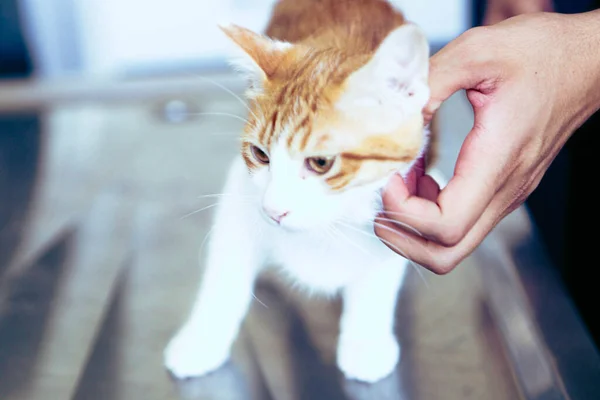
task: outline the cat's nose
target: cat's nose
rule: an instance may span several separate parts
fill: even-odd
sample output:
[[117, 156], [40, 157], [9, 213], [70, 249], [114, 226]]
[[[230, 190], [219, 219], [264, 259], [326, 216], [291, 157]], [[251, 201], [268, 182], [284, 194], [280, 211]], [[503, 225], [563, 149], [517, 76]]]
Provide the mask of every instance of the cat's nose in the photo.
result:
[[288, 215], [290, 211], [282, 211], [265, 207], [264, 206], [264, 210], [267, 215], [274, 221], [279, 224], [281, 223], [282, 219]]

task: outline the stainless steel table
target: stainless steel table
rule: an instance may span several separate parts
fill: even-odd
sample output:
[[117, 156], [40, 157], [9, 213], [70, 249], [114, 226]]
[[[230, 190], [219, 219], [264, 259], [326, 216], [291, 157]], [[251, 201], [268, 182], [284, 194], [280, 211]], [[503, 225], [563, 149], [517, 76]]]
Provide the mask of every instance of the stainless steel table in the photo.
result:
[[[190, 212], [211, 205], [200, 195], [219, 192], [227, 164], [236, 152], [236, 136], [242, 126], [238, 119], [199, 113], [229, 113], [243, 117], [244, 109], [230, 94], [203, 80], [177, 77], [106, 83], [93, 82], [31, 83], [0, 86], [0, 213], [1, 219], [0, 268], [0, 398], [4, 400], [69, 399], [135, 400], [168, 399], [441, 399], [600, 399], [600, 359], [557, 276], [553, 275], [525, 210], [521, 209], [502, 222], [479, 249], [451, 274], [440, 278], [424, 271], [412, 271], [398, 304], [398, 334], [403, 345], [403, 360], [394, 375], [373, 386], [343, 381], [333, 362], [340, 303], [314, 299], [308, 300], [291, 291], [274, 276], [265, 276], [255, 289], [258, 300], [253, 305], [236, 344], [232, 361], [220, 370], [204, 378], [174, 383], [162, 367], [162, 350], [189, 310], [203, 268], [197, 264], [200, 245], [210, 228], [211, 210], [185, 217]], [[442, 156], [440, 168], [448, 173], [472, 118], [462, 95], [457, 95], [442, 109]], [[240, 83], [223, 74], [211, 78], [239, 92]]]

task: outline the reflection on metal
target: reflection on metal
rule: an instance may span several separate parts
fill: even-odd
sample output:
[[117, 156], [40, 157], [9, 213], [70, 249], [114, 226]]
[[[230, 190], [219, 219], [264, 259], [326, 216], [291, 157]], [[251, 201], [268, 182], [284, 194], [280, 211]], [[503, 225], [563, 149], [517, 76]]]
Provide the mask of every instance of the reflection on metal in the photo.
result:
[[[0, 82], [0, 112], [21, 112], [25, 110], [36, 110], [64, 105], [76, 105], [86, 102], [106, 106], [108, 102], [132, 102], [153, 99], [164, 99], [168, 97], [178, 98], [182, 96], [188, 96], [204, 98], [210, 93], [209, 103], [214, 102], [215, 98], [228, 96], [214, 90], [214, 85], [201, 78], [193, 75], [182, 77], [159, 77], [127, 79], [109, 78], [97, 80], [81, 77], [58, 78], [53, 80], [17, 80]], [[210, 75], [210, 80], [218, 82], [239, 93], [243, 92], [245, 82], [243, 80], [220, 71]]]
[[[427, 274], [428, 286], [411, 273], [399, 301], [397, 324], [403, 355], [399, 366], [392, 376], [372, 385], [346, 381], [334, 365], [341, 305], [334, 302], [300, 301], [293, 290], [284, 291], [276, 282], [256, 286], [255, 294], [268, 308], [254, 301], [234, 350], [233, 359], [226, 367], [203, 378], [173, 383], [162, 364], [162, 349], [187, 315], [199, 282], [198, 248], [210, 226], [210, 213], [198, 213], [192, 218], [180, 218], [201, 207], [197, 195], [220, 192], [227, 164], [238, 151], [236, 139], [241, 124], [234, 118], [189, 120], [185, 125], [165, 124], [147, 116], [155, 104], [181, 87], [158, 83], [139, 94], [147, 101], [112, 107], [107, 103], [65, 108], [47, 112], [50, 122], [60, 115], [61, 124], [46, 124], [42, 133], [48, 142], [40, 162], [34, 195], [20, 196], [19, 185], [34, 185], [21, 173], [1, 184], [11, 189], [11, 203], [0, 203], [0, 213], [23, 209], [13, 228], [0, 232], [13, 237], [5, 243], [20, 243], [18, 262], [0, 277], [0, 353], [0, 399], [5, 400], [138, 400], [201, 399], [450, 400], [477, 399], [516, 400], [520, 394], [528, 400], [563, 399], [584, 400], [599, 399], [599, 359], [564, 291], [550, 273], [530, 227], [528, 216], [520, 209], [501, 224], [476, 252], [451, 275], [439, 277]], [[243, 115], [244, 107], [227, 92], [213, 91], [198, 101], [203, 112]], [[21, 88], [19, 104], [45, 104], [50, 98]], [[17, 142], [0, 147], [0, 163], [12, 149]], [[71, 93], [70, 100], [93, 98], [92, 93]], [[0, 89], [0, 108], [10, 102]], [[74, 140], [74, 132], [95, 140]], [[189, 92], [174, 98], [190, 98]], [[176, 104], [176, 117], [183, 109]]]
[[394, 400], [407, 400], [411, 397], [406, 397], [406, 390], [402, 386], [402, 382], [394, 374], [380, 381], [373, 385], [369, 385], [353, 381], [345, 381], [343, 384], [343, 389], [348, 397], [348, 400], [373, 400], [377, 399]]
[[482, 269], [489, 305], [503, 340], [506, 352], [511, 362], [514, 374], [519, 383], [523, 396], [529, 400], [563, 399], [584, 400], [600, 398], [600, 358], [561, 283], [539, 244], [529, 217], [525, 209], [521, 208], [505, 219], [477, 250], [475, 256]]
[[486, 241], [480, 248], [478, 254], [487, 284], [490, 307], [495, 322], [498, 327], [517, 379], [525, 398], [529, 400], [556, 399], [565, 399], [558, 384], [550, 363], [527, 308], [523, 296], [520, 292], [518, 282], [510, 271], [514, 267], [508, 258], [504, 257], [499, 242]]
[[215, 399], [219, 398], [231, 400], [253, 400], [252, 393], [248, 386], [246, 377], [235, 364], [229, 362], [217, 371], [206, 376], [198, 378], [179, 381], [173, 381], [178, 390], [179, 395], [183, 399]]

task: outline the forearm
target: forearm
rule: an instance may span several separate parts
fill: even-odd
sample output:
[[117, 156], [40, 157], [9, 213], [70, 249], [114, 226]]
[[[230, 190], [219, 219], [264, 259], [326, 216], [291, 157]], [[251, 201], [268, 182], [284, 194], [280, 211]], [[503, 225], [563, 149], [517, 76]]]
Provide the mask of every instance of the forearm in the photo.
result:
[[582, 112], [586, 115], [586, 119], [600, 109], [600, 10], [569, 16], [571, 26], [574, 37], [576, 53], [575, 52], [573, 61], [576, 62], [575, 68], [579, 68], [582, 75], [583, 82], [581, 87], [582, 91], [582, 104], [583, 108]]

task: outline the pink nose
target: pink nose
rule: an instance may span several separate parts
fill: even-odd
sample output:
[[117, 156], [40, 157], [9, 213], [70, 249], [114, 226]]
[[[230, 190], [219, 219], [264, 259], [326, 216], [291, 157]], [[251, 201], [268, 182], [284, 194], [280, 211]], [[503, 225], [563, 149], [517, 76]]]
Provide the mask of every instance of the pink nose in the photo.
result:
[[279, 224], [281, 223], [281, 220], [289, 214], [289, 211], [282, 212], [282, 211], [270, 209], [271, 208], [264, 208], [265, 213], [274, 221]]

